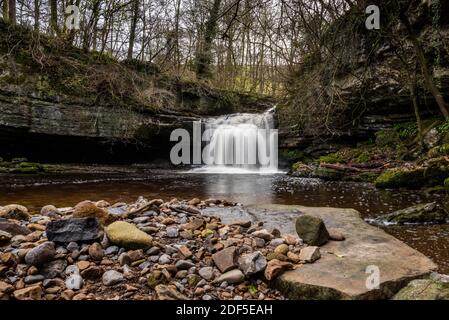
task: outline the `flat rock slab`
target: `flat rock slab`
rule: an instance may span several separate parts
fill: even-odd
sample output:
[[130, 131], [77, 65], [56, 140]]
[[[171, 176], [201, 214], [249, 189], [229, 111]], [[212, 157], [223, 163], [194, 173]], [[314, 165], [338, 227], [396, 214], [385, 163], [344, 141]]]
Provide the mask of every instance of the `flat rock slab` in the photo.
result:
[[[331, 241], [321, 247], [322, 258], [313, 264], [300, 265], [297, 269], [285, 273], [275, 281], [275, 286], [289, 299], [386, 299], [390, 298], [413, 279], [422, 277], [437, 269], [436, 265], [428, 258], [382, 230], [365, 222], [357, 211], [352, 209], [322, 208], [314, 208], [298, 206], [276, 205], [257, 205], [244, 208], [222, 208], [209, 211], [204, 214], [218, 214], [226, 224], [234, 220], [249, 219], [253, 221], [264, 221], [266, 229], [277, 228], [282, 232], [295, 234], [295, 219], [302, 214], [307, 214], [319, 217], [324, 220], [327, 228], [334, 228], [338, 230], [346, 237], [346, 241], [338, 242]], [[379, 288], [373, 288], [376, 282], [371, 281], [376, 276], [371, 272], [379, 270]]]

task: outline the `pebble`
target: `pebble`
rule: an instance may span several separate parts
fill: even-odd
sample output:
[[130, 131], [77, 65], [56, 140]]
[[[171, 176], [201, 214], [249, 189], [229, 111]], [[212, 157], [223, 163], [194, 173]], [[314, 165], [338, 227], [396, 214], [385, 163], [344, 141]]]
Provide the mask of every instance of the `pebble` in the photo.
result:
[[65, 284], [66, 288], [70, 290], [80, 290], [83, 286], [84, 282], [82, 278], [79, 274], [72, 274], [66, 279]]
[[212, 267], [204, 267], [200, 269], [198, 273], [204, 279], [209, 281], [213, 279], [214, 276], [213, 269]]
[[114, 270], [109, 270], [103, 274], [102, 279], [103, 284], [107, 286], [111, 286], [119, 283], [123, 281], [124, 281], [124, 276], [120, 273]]
[[178, 228], [172, 227], [168, 227], [166, 230], [167, 236], [170, 238], [174, 238], [178, 237], [179, 233]]
[[165, 254], [161, 255], [158, 259], [158, 262], [161, 264], [169, 264], [171, 261], [171, 257], [169, 256], [170, 255]]

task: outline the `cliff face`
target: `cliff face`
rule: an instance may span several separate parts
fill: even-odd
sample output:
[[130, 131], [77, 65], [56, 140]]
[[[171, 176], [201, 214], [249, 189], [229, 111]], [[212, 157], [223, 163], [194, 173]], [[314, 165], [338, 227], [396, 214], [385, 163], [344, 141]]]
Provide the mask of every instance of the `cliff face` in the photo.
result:
[[[332, 55], [325, 58], [321, 56], [301, 65], [296, 74], [292, 76], [292, 88], [284, 109], [284, 114], [289, 115], [281, 119], [283, 147], [303, 147], [312, 143], [333, 142], [355, 142], [370, 138], [377, 130], [389, 128], [399, 123], [416, 121], [409, 86], [412, 74], [416, 71], [417, 99], [422, 118], [442, 116], [434, 98], [427, 89], [419, 66], [416, 62], [416, 52], [404, 28], [397, 19], [397, 13], [391, 7], [392, 1], [370, 1], [380, 7], [382, 22], [380, 31], [368, 31], [364, 26], [366, 15], [362, 12], [350, 12], [341, 21], [337, 21], [334, 27], [340, 34], [333, 38]], [[446, 101], [449, 101], [449, 19], [445, 13], [449, 11], [449, 2], [439, 1], [440, 18], [436, 19], [435, 9], [429, 1], [414, 0], [408, 14], [409, 19], [422, 47], [435, 84], [443, 94]], [[313, 119], [323, 120], [318, 122]]]
[[30, 31], [17, 28], [11, 28], [0, 21], [0, 33], [10, 36], [0, 39], [0, 106], [0, 158], [25, 157], [36, 161], [93, 162], [122, 162], [147, 161], [158, 158], [168, 158], [172, 144], [169, 140], [170, 134], [176, 128], [192, 129], [192, 122], [204, 117], [237, 112], [262, 112], [273, 104], [268, 98], [258, 98], [248, 95], [221, 91], [202, 84], [171, 79], [159, 73], [155, 66], [138, 62], [117, 62], [106, 56], [95, 53], [85, 53], [75, 48], [44, 38], [38, 44]]

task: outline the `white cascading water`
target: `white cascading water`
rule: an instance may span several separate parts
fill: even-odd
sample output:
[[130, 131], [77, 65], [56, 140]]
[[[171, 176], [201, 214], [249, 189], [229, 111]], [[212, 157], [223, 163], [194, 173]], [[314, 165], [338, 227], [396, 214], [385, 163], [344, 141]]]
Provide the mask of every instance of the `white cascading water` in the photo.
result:
[[205, 121], [204, 125], [206, 140], [210, 142], [203, 152], [203, 160], [206, 165], [200, 168], [192, 170], [193, 172], [204, 173], [255, 174], [253, 173], [270, 174], [278, 173], [278, 164], [277, 131], [275, 131], [275, 124], [274, 117], [275, 107], [262, 114], [233, 114], [209, 119]]

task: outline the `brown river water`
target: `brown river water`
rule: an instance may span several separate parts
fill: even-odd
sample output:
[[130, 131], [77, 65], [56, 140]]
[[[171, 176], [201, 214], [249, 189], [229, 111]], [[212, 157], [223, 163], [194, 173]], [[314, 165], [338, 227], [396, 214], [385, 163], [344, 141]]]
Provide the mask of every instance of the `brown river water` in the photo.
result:
[[[43, 205], [52, 204], [59, 207], [73, 206], [83, 200], [105, 200], [111, 202], [133, 202], [139, 197], [170, 199], [174, 197], [181, 199], [189, 199], [196, 197], [204, 199], [211, 197], [224, 198], [244, 204], [264, 203], [291, 204], [320, 207], [325, 206], [347, 208], [353, 208], [359, 211], [366, 220], [417, 204], [442, 199], [444, 194], [428, 194], [416, 191], [397, 190], [393, 191], [377, 190], [370, 184], [350, 183], [344, 182], [334, 183], [311, 179], [292, 178], [282, 174], [272, 175], [244, 175], [197, 174], [178, 172], [171, 170], [150, 170], [143, 173], [110, 173], [66, 174], [46, 176], [0, 176], [0, 206], [12, 203], [18, 203], [26, 206], [33, 212], [38, 212]], [[384, 226], [384, 230], [431, 258], [440, 268], [440, 272], [449, 274], [449, 225], [437, 225], [409, 226]]]

